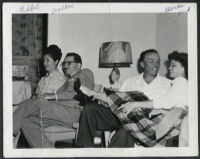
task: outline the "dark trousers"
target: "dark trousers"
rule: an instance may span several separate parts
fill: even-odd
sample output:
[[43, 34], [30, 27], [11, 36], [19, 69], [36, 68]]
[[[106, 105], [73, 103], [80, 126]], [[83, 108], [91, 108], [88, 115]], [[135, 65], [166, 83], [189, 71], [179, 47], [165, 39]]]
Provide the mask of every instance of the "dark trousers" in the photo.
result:
[[110, 143], [109, 143], [108, 147], [121, 147], [119, 148], [126, 147], [131, 147], [133, 148], [136, 141], [135, 140], [123, 127], [120, 127], [116, 132], [111, 139]]
[[[112, 113], [110, 109], [103, 106], [104, 105], [99, 105], [95, 103], [91, 103], [87, 105], [86, 105], [83, 110], [81, 114], [80, 120], [79, 129], [76, 146], [79, 147], [94, 147], [94, 139], [96, 131], [110, 131], [118, 129], [121, 127], [120, 123], [116, 116]], [[111, 146], [115, 148], [115, 145], [122, 145], [126, 147], [127, 147], [126, 143], [123, 143], [127, 141], [127, 136], [128, 138], [130, 137], [128, 133], [126, 131], [118, 141], [116, 137], [116, 139]], [[117, 132], [118, 136], [121, 136], [118, 134]], [[117, 148], [118, 147], [120, 146], [116, 146]]]

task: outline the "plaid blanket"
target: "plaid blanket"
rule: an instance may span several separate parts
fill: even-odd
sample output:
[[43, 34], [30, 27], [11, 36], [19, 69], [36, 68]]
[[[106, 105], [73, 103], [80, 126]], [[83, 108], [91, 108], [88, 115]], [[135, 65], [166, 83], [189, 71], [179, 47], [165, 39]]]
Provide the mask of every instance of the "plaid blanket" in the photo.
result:
[[132, 112], [131, 112], [126, 116], [124, 118], [124, 115], [122, 111], [116, 109], [119, 107], [123, 104], [127, 102], [141, 101], [145, 101], [149, 100], [149, 98], [141, 92], [136, 91], [133, 91], [129, 92], [117, 92], [109, 95], [108, 98], [108, 105], [113, 113], [118, 117], [121, 122], [123, 127], [138, 141], [138, 143], [146, 147], [157, 147], [173, 146], [173, 142], [175, 138], [176, 139], [180, 132], [180, 125], [183, 118], [187, 115], [187, 111], [184, 109], [175, 107], [169, 110], [167, 110], [167, 114], [160, 114], [151, 118], [149, 117], [149, 113], [153, 110], [151, 109], [134, 108]]

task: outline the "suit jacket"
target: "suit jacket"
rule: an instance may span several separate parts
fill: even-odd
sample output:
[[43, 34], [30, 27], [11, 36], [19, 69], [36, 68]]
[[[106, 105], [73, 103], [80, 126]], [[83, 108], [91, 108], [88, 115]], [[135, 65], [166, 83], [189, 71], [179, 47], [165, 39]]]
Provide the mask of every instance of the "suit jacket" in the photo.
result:
[[94, 88], [94, 76], [91, 70], [87, 69], [83, 69], [77, 72], [64, 83], [62, 87], [58, 89], [57, 94], [57, 101], [58, 103], [62, 103], [66, 105], [67, 106], [72, 107], [77, 106], [79, 105], [79, 101], [78, 101], [74, 99], [73, 100], [74, 96], [78, 93], [74, 90], [74, 82], [75, 82], [77, 78], [79, 78], [81, 82], [81, 84], [88, 88], [93, 90]]

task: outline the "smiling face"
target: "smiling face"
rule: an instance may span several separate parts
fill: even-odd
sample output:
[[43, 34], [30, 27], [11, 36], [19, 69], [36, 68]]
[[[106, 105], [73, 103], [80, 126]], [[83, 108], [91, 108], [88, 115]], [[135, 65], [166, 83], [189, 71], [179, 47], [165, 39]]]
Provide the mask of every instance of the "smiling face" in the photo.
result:
[[43, 59], [43, 63], [45, 67], [45, 70], [50, 73], [54, 71], [55, 69], [56, 71], [58, 61], [56, 60], [55, 62], [53, 59], [50, 55], [46, 54], [47, 55], [44, 55]]
[[74, 73], [75, 72], [79, 71], [81, 67], [81, 64], [77, 63], [74, 61], [74, 57], [72, 56], [66, 56], [62, 64], [62, 69], [66, 75], [70, 75]]
[[143, 66], [144, 71], [144, 75], [148, 75], [154, 77], [156, 77], [160, 67], [160, 58], [158, 54], [154, 52], [152, 52], [147, 54], [146, 54], [143, 61], [141, 63], [142, 68]]
[[185, 72], [184, 68], [181, 64], [180, 62], [173, 60], [171, 60], [170, 63], [169, 71], [169, 75], [171, 78], [175, 78], [180, 77], [180, 76], [185, 77]]

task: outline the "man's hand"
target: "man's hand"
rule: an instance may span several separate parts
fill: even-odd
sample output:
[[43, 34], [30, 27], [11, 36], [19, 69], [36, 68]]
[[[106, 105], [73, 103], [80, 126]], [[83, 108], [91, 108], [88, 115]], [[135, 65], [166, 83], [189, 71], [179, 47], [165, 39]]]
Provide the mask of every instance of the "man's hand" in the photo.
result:
[[125, 113], [127, 115], [134, 109], [134, 105], [133, 104], [135, 103], [131, 102], [128, 102], [126, 103], [121, 106], [117, 108], [117, 110], [121, 109], [123, 113]]
[[128, 102], [117, 108], [117, 110], [122, 109], [122, 113], [123, 112], [127, 115], [135, 108], [142, 108], [144, 104], [144, 102], [140, 102], [142, 101], [138, 102]]
[[127, 114], [126, 114], [123, 112], [122, 112], [118, 114], [118, 117], [123, 120], [127, 120], [128, 118]]

